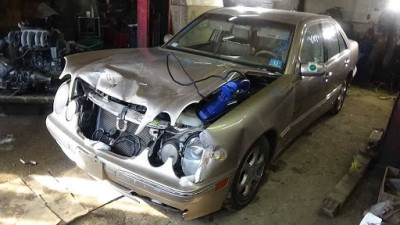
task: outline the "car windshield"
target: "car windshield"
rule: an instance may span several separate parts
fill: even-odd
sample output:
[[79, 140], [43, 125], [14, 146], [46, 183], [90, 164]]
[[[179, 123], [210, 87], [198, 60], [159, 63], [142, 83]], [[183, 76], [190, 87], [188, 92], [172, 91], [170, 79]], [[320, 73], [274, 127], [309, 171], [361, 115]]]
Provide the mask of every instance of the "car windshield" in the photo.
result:
[[166, 48], [200, 54], [251, 66], [265, 68], [270, 71], [282, 73], [285, 68], [294, 28], [292, 25], [259, 19], [255, 17], [241, 17], [213, 14], [205, 14], [191, 23], [177, 34], [175, 37], [166, 44]]

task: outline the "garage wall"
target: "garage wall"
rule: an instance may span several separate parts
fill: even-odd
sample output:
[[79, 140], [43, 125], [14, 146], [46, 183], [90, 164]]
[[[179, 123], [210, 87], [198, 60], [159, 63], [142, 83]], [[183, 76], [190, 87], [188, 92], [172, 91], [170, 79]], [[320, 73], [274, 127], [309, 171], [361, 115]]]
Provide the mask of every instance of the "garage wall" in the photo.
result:
[[[305, 4], [305, 8], [306, 12], [321, 13], [325, 11], [330, 8], [337, 7], [341, 7], [343, 11], [345, 20], [355, 22], [361, 22], [365, 23], [373, 21], [377, 21], [382, 10], [384, 9], [386, 0], [351, 0], [353, 1], [345, 0], [306, 0]], [[368, 14], [370, 18], [368, 20]]]
[[298, 4], [299, 4], [299, 0], [275, 0], [274, 2], [273, 0], [274, 6], [274, 8], [278, 9], [293, 10], [297, 10]]
[[225, 6], [227, 7], [234, 6], [260, 7], [269, 8], [283, 9], [288, 10], [293, 10], [297, 9], [298, 4], [300, 0], [171, 0], [172, 33], [175, 34], [186, 25], [205, 12], [213, 9]]
[[0, 0], [0, 6], [1, 4], [0, 11], [0, 16], [1, 14], [0, 23], [0, 32], [3, 37], [10, 27], [15, 27], [17, 23], [21, 20], [22, 16], [22, 15], [21, 9], [22, 10], [21, 0], [9, 1], [11, 0]]
[[354, 30], [361, 33], [366, 31], [368, 28], [372, 27], [374, 23], [376, 24], [382, 12], [386, 6], [387, 0], [305, 0], [305, 11], [315, 13], [322, 13], [329, 9], [334, 7], [338, 7], [342, 8], [344, 19], [346, 21], [352, 22]]

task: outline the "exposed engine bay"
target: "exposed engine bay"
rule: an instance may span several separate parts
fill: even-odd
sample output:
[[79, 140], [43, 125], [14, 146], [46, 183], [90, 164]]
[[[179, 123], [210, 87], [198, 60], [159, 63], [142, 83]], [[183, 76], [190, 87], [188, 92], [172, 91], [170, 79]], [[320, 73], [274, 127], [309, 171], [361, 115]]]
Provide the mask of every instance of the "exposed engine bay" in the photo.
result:
[[27, 92], [33, 90], [40, 92], [55, 92], [61, 82], [57, 78], [61, 73], [65, 64], [63, 56], [81, 51], [79, 47], [72, 42], [65, 41], [63, 35], [59, 30], [52, 28], [45, 29], [41, 28], [22, 27], [18, 30], [9, 32], [7, 37], [0, 41], [0, 91], [5, 92]]
[[[75, 112], [79, 112], [78, 125], [83, 135], [91, 140], [100, 141], [94, 148], [110, 152], [123, 157], [131, 157], [138, 156], [144, 149], [149, 148], [149, 162], [156, 167], [163, 165], [171, 157], [175, 173], [178, 177], [195, 175], [204, 153], [204, 147], [200, 141], [199, 134], [212, 123], [233, 109], [248, 98], [275, 80], [276, 76], [254, 73], [246, 73], [246, 75], [237, 77], [226, 83], [214, 92], [198, 103], [189, 105], [181, 114], [174, 125], [171, 125], [171, 120], [168, 114], [161, 113], [139, 133], [136, 132], [140, 122], [147, 109], [145, 106], [127, 103], [109, 96], [93, 88], [83, 80], [77, 78], [73, 96], [67, 107], [66, 119], [70, 120]], [[221, 152], [218, 157], [223, 158], [225, 153]], [[63, 86], [60, 87], [59, 93], [63, 92]]]

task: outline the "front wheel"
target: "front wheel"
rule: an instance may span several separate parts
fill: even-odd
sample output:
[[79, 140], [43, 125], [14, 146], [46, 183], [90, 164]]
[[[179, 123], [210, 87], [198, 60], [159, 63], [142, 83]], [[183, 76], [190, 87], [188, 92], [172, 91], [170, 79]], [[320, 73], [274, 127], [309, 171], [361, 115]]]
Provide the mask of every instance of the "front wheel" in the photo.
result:
[[344, 81], [341, 86], [340, 91], [333, 105], [332, 112], [333, 115], [337, 114], [341, 111], [346, 95], [348, 86], [347, 81]]
[[227, 197], [224, 203], [224, 207], [229, 210], [234, 211], [240, 210], [249, 204], [255, 197], [260, 186], [261, 181], [264, 174], [265, 167], [269, 160], [269, 144], [267, 140], [263, 141], [257, 141], [246, 155], [241, 163], [237, 173]]

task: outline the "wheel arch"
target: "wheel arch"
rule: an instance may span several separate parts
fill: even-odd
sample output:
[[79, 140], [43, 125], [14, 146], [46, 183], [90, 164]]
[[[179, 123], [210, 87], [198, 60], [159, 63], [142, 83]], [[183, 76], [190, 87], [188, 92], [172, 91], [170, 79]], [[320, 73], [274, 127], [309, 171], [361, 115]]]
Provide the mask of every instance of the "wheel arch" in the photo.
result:
[[256, 142], [259, 141], [263, 143], [263, 145], [269, 145], [269, 160], [271, 160], [276, 151], [276, 149], [278, 141], [278, 135], [275, 129], [270, 129], [268, 130], [256, 140]]
[[346, 76], [347, 86], [350, 86], [350, 84], [353, 78], [353, 70], [351, 70]]

